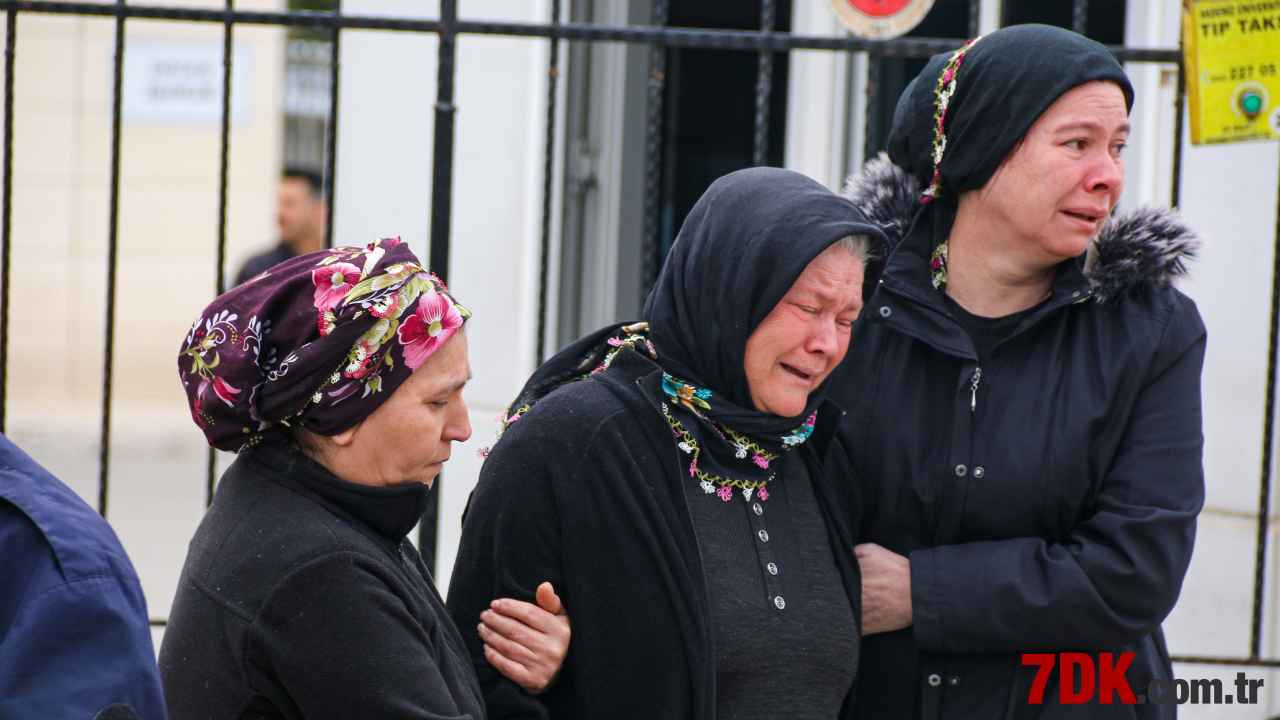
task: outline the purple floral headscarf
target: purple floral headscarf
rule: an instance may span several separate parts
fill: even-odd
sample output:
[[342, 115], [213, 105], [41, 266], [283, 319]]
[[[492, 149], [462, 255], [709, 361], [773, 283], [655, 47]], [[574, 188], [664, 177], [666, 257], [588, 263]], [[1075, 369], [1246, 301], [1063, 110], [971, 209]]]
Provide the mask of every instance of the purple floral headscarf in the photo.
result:
[[409, 247], [397, 238], [375, 240], [365, 247], [334, 248], [293, 258], [217, 298], [195, 321], [179, 354], [179, 371], [195, 421], [213, 447], [236, 452], [264, 441], [286, 441], [288, 425], [298, 422], [316, 434], [330, 436], [348, 429], [372, 413], [464, 324], [470, 313], [453, 299], [445, 285], [421, 266]]

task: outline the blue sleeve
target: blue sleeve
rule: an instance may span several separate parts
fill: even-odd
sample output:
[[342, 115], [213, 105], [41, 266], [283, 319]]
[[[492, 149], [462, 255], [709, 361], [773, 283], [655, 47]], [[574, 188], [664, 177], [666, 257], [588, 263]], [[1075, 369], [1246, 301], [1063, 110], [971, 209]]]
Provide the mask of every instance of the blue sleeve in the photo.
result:
[[2, 642], [34, 583], [38, 584], [43, 577], [58, 572], [53, 550], [40, 530], [21, 510], [4, 498], [0, 496], [0, 575], [4, 582], [0, 585], [0, 644]]
[[91, 720], [105, 705], [127, 702], [143, 720], [165, 720], [166, 713], [142, 590], [137, 579], [101, 574], [58, 584], [25, 601], [0, 644], [0, 718], [65, 718], [69, 720]]

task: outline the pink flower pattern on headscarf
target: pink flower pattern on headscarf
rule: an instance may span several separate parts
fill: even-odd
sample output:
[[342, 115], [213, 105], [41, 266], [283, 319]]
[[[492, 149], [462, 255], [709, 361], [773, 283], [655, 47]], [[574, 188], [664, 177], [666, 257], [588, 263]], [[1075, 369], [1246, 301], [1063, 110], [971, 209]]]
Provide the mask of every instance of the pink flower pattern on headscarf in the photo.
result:
[[381, 237], [365, 245], [322, 250], [285, 261], [267, 273], [218, 297], [193, 323], [178, 355], [178, 367], [194, 421], [214, 448], [237, 452], [266, 441], [287, 442], [290, 422], [302, 422], [310, 431], [331, 436], [366, 418], [471, 316], [440, 280], [426, 271], [405, 243]]
[[241, 390], [233, 387], [220, 377], [214, 377], [212, 384], [212, 388], [217, 396], [230, 406], [233, 405], [235, 400], [234, 395], [239, 394]]
[[450, 338], [463, 323], [463, 318], [453, 303], [436, 292], [431, 291], [420, 298], [416, 312], [405, 320], [397, 332], [403, 351], [404, 361], [409, 368], [416, 370]]
[[338, 305], [361, 278], [361, 270], [350, 263], [338, 262], [316, 268], [312, 272], [312, 281], [315, 287], [314, 298], [314, 307], [318, 309], [325, 309], [332, 308]]

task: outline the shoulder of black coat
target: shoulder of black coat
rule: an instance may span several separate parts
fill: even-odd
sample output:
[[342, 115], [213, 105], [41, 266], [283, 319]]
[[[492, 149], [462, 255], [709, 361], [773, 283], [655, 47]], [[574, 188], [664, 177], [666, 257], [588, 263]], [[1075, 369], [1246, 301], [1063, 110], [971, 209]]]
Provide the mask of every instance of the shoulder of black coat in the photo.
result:
[[313, 499], [290, 487], [272, 480], [268, 474], [274, 471], [243, 453], [224, 476], [218, 487], [218, 496], [192, 542], [188, 564], [203, 569], [202, 579], [208, 581], [225, 580], [228, 586], [242, 585], [234, 579], [250, 567], [270, 567], [281, 574], [329, 554], [357, 550], [376, 555], [378, 550], [375, 544], [349, 523], [344, 522]]
[[[1085, 261], [1085, 272], [1092, 284], [1094, 301], [1106, 305], [1118, 305], [1123, 299], [1153, 286], [1167, 286], [1188, 274], [1187, 263], [1197, 255], [1204, 238], [1176, 209], [1141, 207], [1134, 211], [1111, 218], [1091, 244]], [[921, 185], [917, 178], [890, 161], [884, 152], [866, 163], [861, 172], [849, 177], [842, 193], [885, 232], [894, 248], [900, 243], [920, 208]]]
[[564, 385], [556, 389], [538, 401], [515, 422], [510, 425], [494, 447], [493, 452], [537, 452], [553, 446], [578, 446], [600, 427], [620, 413], [628, 412], [628, 407], [617, 395], [593, 376]]

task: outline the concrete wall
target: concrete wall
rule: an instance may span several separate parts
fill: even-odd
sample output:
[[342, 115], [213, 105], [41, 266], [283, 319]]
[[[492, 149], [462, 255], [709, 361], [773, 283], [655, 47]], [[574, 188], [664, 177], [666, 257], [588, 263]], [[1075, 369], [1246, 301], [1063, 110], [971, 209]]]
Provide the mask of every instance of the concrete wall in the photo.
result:
[[[97, 461], [104, 326], [114, 20], [80, 19], [26, 13], [19, 15], [15, 67], [15, 94], [12, 303], [7, 422], [8, 435], [96, 506]], [[111, 497], [108, 516], [139, 571], [152, 616], [166, 617], [189, 539], [203, 513], [205, 442], [191, 420], [175, 370], [176, 350], [195, 316], [214, 295], [218, 199], [219, 128], [216, 121], [156, 122], [127, 120], [122, 129]], [[236, 30], [237, 53], [244, 58], [248, 95], [231, 135], [228, 252], [232, 266], [254, 246], [270, 242], [274, 234], [274, 190], [279, 169], [281, 30], [246, 26]], [[221, 48], [220, 26], [129, 20], [125, 50], [162, 42], [207, 49]], [[244, 0], [239, 8], [278, 8], [278, 0]]]

